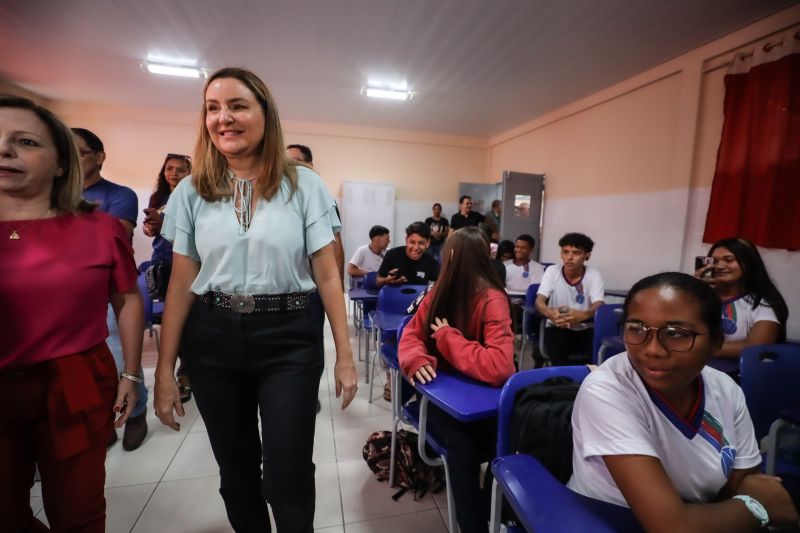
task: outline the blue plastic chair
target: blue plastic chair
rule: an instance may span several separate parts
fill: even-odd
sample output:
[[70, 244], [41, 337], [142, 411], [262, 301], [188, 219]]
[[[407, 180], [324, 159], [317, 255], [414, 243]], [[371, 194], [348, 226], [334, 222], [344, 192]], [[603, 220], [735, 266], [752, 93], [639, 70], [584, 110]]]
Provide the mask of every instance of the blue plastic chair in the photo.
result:
[[[426, 285], [388, 285], [381, 288], [379, 292], [375, 313], [381, 313], [385, 315], [405, 315], [409, 306], [426, 287]], [[372, 362], [368, 363], [371, 367], [369, 378], [370, 385], [369, 402], [373, 401], [374, 376], [377, 357], [382, 351], [385, 344], [396, 345], [397, 328], [382, 332], [380, 326], [375, 319], [375, 315], [371, 315], [371, 321], [375, 356]], [[368, 350], [365, 357], [370, 360], [370, 354]], [[399, 326], [400, 319], [396, 322]]]
[[740, 358], [740, 380], [750, 415], [754, 425], [756, 437], [759, 441], [768, 434], [772, 424], [781, 417], [782, 411], [800, 406], [800, 346], [787, 344], [749, 346], [742, 351]]
[[144, 325], [145, 331], [148, 331], [151, 338], [155, 336], [156, 345], [159, 349], [160, 343], [158, 330], [154, 326], [161, 323], [164, 309], [164, 303], [158, 300], [152, 299], [149, 295], [146, 284], [145, 272], [151, 264], [151, 261], [144, 261], [138, 266], [137, 286], [143, 300], [144, 314]]
[[529, 385], [554, 377], [567, 377], [581, 383], [590, 372], [587, 366], [566, 366], [534, 369], [515, 374], [505, 384], [500, 395], [498, 414], [497, 458], [492, 462], [492, 471], [495, 477], [493, 485], [490, 532], [497, 533], [500, 529], [500, 519], [503, 497], [505, 497], [521, 521], [526, 531], [540, 533], [575, 531], [599, 532], [642, 531], [630, 509], [587, 497], [574, 492], [561, 483], [534, 457], [524, 454], [516, 454], [511, 448], [511, 423], [516, 396], [519, 390]]
[[595, 313], [594, 320], [594, 330], [592, 350], [593, 363], [600, 365], [608, 357], [626, 350], [619, 333], [619, 326], [622, 315], [623, 304], [605, 304], [598, 308]]
[[524, 354], [526, 345], [529, 340], [533, 343], [538, 342], [539, 331], [541, 318], [535, 310], [535, 301], [540, 284], [530, 284], [526, 292], [525, 301], [523, 308], [522, 323], [522, 340], [517, 365], [518, 371], [523, 369]]
[[[477, 381], [451, 369], [439, 368], [435, 379], [425, 384], [416, 383], [415, 388], [421, 395], [420, 400], [403, 406], [403, 414], [418, 431], [419, 435], [417, 446], [420, 457], [425, 463], [434, 466], [442, 465], [444, 469], [447, 491], [448, 517], [448, 527], [451, 533], [457, 533], [456, 512], [448, 459], [448, 449], [442, 445], [442, 440], [438, 438], [435, 427], [428, 427], [428, 410], [431, 402], [457, 421], [466, 422], [496, 417], [500, 389]], [[433, 457], [426, 451], [429, 445], [437, 455]]]

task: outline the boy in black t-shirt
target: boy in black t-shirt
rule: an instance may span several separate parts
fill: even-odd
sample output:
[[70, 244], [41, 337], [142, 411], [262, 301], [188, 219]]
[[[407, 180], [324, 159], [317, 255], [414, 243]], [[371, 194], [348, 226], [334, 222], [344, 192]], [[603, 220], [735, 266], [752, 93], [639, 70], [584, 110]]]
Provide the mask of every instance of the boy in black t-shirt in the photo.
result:
[[439, 264], [434, 258], [425, 253], [429, 245], [430, 237], [430, 228], [425, 223], [418, 221], [409, 225], [406, 229], [406, 242], [405, 246], [396, 247], [386, 252], [384, 259], [379, 269], [377, 279], [377, 286], [381, 287], [385, 285], [412, 284], [425, 285], [437, 279], [439, 272]]

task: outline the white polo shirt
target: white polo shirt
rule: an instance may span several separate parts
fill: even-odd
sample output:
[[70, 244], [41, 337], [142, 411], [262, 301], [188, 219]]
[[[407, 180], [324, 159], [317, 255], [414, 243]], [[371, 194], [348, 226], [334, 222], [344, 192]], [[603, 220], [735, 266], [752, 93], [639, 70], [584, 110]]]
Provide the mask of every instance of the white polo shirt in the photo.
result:
[[[583, 310], [588, 310], [594, 302], [604, 301], [604, 284], [600, 272], [586, 265], [583, 278], [576, 284], [570, 284], [563, 275], [563, 265], [556, 264], [548, 267], [545, 271], [537, 294], [543, 295], [549, 298], [547, 307], [556, 309], [562, 306], [566, 306], [572, 309]], [[572, 329], [579, 329], [593, 326], [590, 322], [581, 325], [573, 325]], [[553, 327], [552, 322], [548, 320], [547, 327]]]
[[525, 265], [519, 265], [514, 264], [513, 260], [508, 260], [503, 263], [506, 270], [506, 275], [505, 279], [506, 289], [516, 292], [526, 292], [529, 285], [534, 284], [541, 283], [545, 270], [544, 266], [537, 262], [531, 259], [527, 265], [528, 268], [526, 277]]
[[378, 271], [383, 260], [384, 254], [376, 254], [370, 249], [368, 244], [358, 247], [349, 262], [360, 269], [367, 272], [374, 272]]
[[741, 341], [746, 339], [750, 331], [755, 323], [761, 321], [768, 321], [780, 323], [773, 309], [763, 299], [755, 309], [752, 308], [752, 299], [748, 296], [743, 296], [735, 299], [722, 302], [722, 326], [726, 341]]
[[630, 363], [626, 351], [607, 360], [584, 380], [577, 397], [572, 415], [573, 437], [573, 475], [568, 484], [572, 490], [590, 497], [619, 505], [629, 507], [601, 458], [606, 455], [647, 455], [659, 459], [673, 485], [684, 501], [697, 503], [713, 501], [727, 481], [732, 471], [758, 466], [761, 461], [753, 427], [741, 388], [727, 375], [707, 366], [703, 368], [700, 378], [702, 392], [694, 413], [685, 421], [654, 391], [648, 388]]

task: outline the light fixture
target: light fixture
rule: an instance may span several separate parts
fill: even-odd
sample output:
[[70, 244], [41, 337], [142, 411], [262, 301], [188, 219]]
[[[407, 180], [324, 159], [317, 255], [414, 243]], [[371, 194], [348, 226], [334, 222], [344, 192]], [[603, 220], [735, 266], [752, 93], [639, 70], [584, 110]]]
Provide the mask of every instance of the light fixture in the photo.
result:
[[182, 77], [197, 79], [201, 77], [207, 77], [206, 72], [202, 69], [194, 67], [174, 65], [164, 64], [147, 61], [142, 66], [151, 73], [171, 76]]
[[412, 99], [414, 95], [412, 91], [364, 86], [361, 91], [361, 94], [370, 97], [388, 99], [403, 101], [407, 101]]

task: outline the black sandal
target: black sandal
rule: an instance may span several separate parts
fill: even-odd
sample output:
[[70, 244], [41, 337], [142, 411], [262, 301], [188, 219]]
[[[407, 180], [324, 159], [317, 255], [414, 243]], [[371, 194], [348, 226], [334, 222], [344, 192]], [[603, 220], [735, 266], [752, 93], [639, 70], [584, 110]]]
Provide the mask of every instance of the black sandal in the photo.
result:
[[190, 385], [181, 383], [180, 376], [177, 381], [178, 386], [179, 390], [181, 403], [186, 403], [192, 399], [192, 393]]

